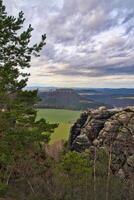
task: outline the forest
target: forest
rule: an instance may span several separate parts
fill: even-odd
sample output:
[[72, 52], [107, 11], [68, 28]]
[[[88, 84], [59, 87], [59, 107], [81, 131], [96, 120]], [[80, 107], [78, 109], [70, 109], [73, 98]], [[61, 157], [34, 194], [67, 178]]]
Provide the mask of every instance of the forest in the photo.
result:
[[[31, 44], [32, 33], [33, 29], [31, 25], [24, 31], [24, 24], [25, 20], [23, 11], [19, 13], [17, 18], [8, 14], [2, 0], [0, 0], [0, 199], [3, 200], [134, 200], [134, 151], [133, 147], [134, 133], [134, 110], [131, 108], [121, 111], [121, 120], [119, 113], [112, 113], [103, 108], [98, 111], [92, 111], [89, 113], [83, 113], [81, 117], [74, 125], [71, 130], [70, 141], [55, 142], [51, 147], [49, 143], [54, 130], [58, 127], [58, 123], [50, 123], [43, 118], [37, 118], [37, 110], [35, 106], [39, 100], [38, 94], [37, 90], [30, 91], [24, 89], [27, 85], [30, 74], [25, 70], [30, 67], [32, 57], [39, 57], [42, 50], [46, 44], [46, 34], [42, 35], [39, 43]], [[104, 125], [104, 121], [111, 117], [113, 117], [111, 123], [113, 132], [123, 134], [124, 138], [120, 138], [124, 141], [125, 147], [121, 147], [121, 151], [126, 152], [123, 163], [121, 164], [123, 153], [116, 157], [112, 150], [119, 144], [115, 142], [116, 138], [110, 137], [110, 133], [108, 138], [103, 135], [106, 142], [104, 146], [99, 146], [98, 143], [79, 151], [76, 147], [81, 147], [80, 139], [83, 138], [82, 142], [86, 142], [84, 133], [80, 130], [86, 131], [89, 127], [86, 126], [88, 121], [89, 125], [95, 124], [92, 131], [95, 135], [97, 130]], [[126, 174], [116, 174], [112, 167], [119, 163], [124, 167]], [[91, 122], [88, 118], [96, 119]], [[92, 138], [88, 143], [93, 141], [96, 138]], [[118, 124], [114, 123], [118, 119]], [[108, 128], [104, 133], [109, 130]]]

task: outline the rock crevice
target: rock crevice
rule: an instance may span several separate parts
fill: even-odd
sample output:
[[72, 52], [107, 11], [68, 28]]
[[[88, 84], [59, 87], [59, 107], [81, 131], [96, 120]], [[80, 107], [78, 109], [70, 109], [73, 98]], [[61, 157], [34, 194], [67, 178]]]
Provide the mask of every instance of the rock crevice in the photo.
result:
[[101, 108], [88, 110], [87, 112], [84, 112], [74, 125], [71, 128], [69, 144], [71, 150], [74, 150], [78, 152], [81, 152], [85, 150], [96, 146], [97, 148], [104, 147], [109, 151], [110, 146], [112, 149], [112, 159], [111, 168], [113, 172], [125, 177], [134, 174], [134, 107], [130, 107], [119, 109], [120, 108], [114, 109], [108, 109], [104, 107], [99, 107]]

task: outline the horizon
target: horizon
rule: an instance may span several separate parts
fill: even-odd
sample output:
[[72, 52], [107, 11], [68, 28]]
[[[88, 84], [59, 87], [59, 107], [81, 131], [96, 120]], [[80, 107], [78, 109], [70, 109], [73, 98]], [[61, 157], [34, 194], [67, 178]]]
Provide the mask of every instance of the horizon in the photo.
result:
[[66, 89], [134, 89], [134, 87], [78, 87], [80, 86], [76, 87], [64, 87], [60, 86], [62, 87], [50, 86], [43, 86], [39, 85], [41, 86], [34, 85], [28, 86], [27, 84], [26, 88], [56, 88], [61, 89], [59, 88], [63, 89], [61, 88]]
[[134, 88], [134, 49], [133, 45], [134, 41], [134, 25], [133, 27], [134, 19], [134, 1], [132, 0], [125, 1], [119, 0], [113, 0], [112, 2], [105, 0], [59, 0], [56, 1], [52, 0], [22, 0], [2, 0], [6, 6], [8, 14], [15, 16], [22, 10], [26, 19], [24, 29], [31, 23], [34, 29], [31, 43], [38, 42], [42, 34], [46, 33], [47, 37], [46, 44], [39, 58], [33, 58], [31, 64], [31, 68], [27, 70], [31, 75], [28, 82], [28, 86], [38, 85], [42, 86], [51, 87], [51, 86], [68, 88], [79, 87], [84, 88], [90, 86], [90, 88], [116, 88]]

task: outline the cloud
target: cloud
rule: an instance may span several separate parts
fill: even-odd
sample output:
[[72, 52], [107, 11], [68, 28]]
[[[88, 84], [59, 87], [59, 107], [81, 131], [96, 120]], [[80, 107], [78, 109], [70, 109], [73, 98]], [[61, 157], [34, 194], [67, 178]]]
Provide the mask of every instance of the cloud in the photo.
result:
[[125, 18], [123, 22], [122, 21], [123, 24], [128, 22], [128, 21], [134, 17], [134, 11], [133, 13], [129, 13]]
[[134, 25], [133, 27], [134, 19], [134, 0], [128, 0], [127, 1], [117, 0], [110, 1], [104, 0], [55, 0], [22, 0], [4, 0], [9, 13], [16, 15], [18, 11], [23, 10], [26, 18], [26, 27], [29, 22], [33, 25], [34, 29], [32, 42], [39, 41], [40, 35], [45, 32], [47, 35], [47, 44], [41, 54], [41, 57], [33, 60], [32, 63], [30, 84], [42, 81], [42, 85], [46, 81], [55, 85], [66, 85], [65, 80], [70, 80], [70, 84], [74, 85], [75, 83], [83, 86], [85, 84], [89, 82], [87, 78], [92, 79], [91, 86], [97, 85], [97, 80], [101, 79], [103, 81], [102, 85], [106, 85], [106, 81], [110, 76], [111, 83], [111, 87], [116, 85], [117, 81], [116, 82], [117, 77], [121, 77], [118, 82], [117, 86], [126, 84], [126, 79], [130, 80], [127, 85], [132, 86], [134, 82], [131, 77], [134, 75], [134, 58], [133, 54], [134, 50], [133, 43], [134, 45]]

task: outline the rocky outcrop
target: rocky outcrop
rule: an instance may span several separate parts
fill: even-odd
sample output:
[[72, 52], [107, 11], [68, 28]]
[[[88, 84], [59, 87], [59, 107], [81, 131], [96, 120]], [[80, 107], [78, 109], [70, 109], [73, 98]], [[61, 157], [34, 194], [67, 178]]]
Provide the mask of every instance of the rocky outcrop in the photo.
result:
[[95, 147], [99, 148], [104, 147], [111, 152], [112, 157], [111, 168], [114, 173], [118, 174], [121, 178], [128, 177], [134, 175], [134, 107], [129, 107], [122, 109], [113, 109], [109, 110], [104, 107], [100, 107], [100, 108], [95, 110], [93, 109], [86, 112], [82, 114], [80, 118], [73, 126], [71, 130], [69, 143], [70, 149], [80, 152], [84, 151], [85, 149], [89, 149]]

